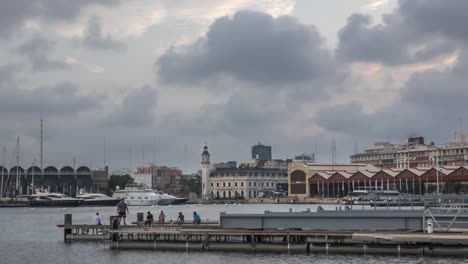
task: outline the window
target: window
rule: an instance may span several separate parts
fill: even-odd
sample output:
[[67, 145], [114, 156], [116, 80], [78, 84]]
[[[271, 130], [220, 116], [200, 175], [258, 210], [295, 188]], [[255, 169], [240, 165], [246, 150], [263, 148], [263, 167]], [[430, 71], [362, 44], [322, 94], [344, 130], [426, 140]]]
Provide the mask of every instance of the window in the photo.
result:
[[215, 184], [211, 183], [211, 187], [215, 186], [213, 185]]
[[256, 182], [254, 182], [254, 186], [256, 187]]
[[224, 183], [223, 181], [223, 187], [227, 186], [226, 185], [225, 181]]
[[[241, 181], [241, 187], [245, 186], [244, 185], [243, 181], [242, 183]], [[243, 195], [242, 194], [242, 196], [243, 196]]]
[[219, 187], [219, 181], [217, 184], [217, 187]]
[[[251, 182], [249, 182], [249, 187], [251, 187]], [[249, 194], [249, 196], [250, 196], [250, 195]]]
[[229, 181], [228, 186], [231, 187], [231, 182], [230, 183]]
[[236, 188], [238, 184], [237, 183], [236, 181], [234, 185], [235, 185], [235, 186]]

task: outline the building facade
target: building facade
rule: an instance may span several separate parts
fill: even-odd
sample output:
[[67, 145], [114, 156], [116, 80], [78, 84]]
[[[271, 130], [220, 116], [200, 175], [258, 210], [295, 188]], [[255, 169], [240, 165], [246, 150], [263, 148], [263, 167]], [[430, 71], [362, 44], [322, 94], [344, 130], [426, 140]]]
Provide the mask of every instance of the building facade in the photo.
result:
[[423, 137], [418, 137], [408, 138], [407, 144], [392, 144], [388, 142], [377, 142], [373, 146], [365, 148], [363, 152], [351, 155], [351, 163], [370, 164], [383, 169], [398, 168], [396, 169], [407, 168], [427, 168], [435, 165], [454, 166], [461, 166], [468, 165], [468, 135], [460, 135], [455, 138], [454, 142], [444, 145], [438, 146], [433, 143], [426, 145]]
[[205, 146], [201, 155], [202, 161], [202, 194], [205, 199], [245, 199], [266, 197], [270, 192], [286, 192], [288, 180], [286, 162], [281, 160], [267, 161], [256, 160], [256, 162], [240, 163], [238, 167], [233, 166], [233, 162], [220, 164], [230, 164], [230, 166], [211, 166], [210, 157], [207, 146]]
[[21, 195], [31, 195], [35, 189], [39, 189], [46, 190], [50, 192], [57, 192], [72, 196], [76, 196], [81, 189], [91, 192], [102, 192], [106, 193], [108, 190], [108, 171], [107, 167], [100, 170], [92, 171], [88, 166], [80, 166], [75, 169], [71, 166], [64, 166], [60, 168], [53, 166], [48, 166], [42, 169], [37, 166], [32, 166], [25, 169], [20, 166], [15, 166], [8, 169], [0, 166], [0, 175], [1, 173], [0, 184], [1, 188], [0, 193], [3, 197]]
[[252, 159], [256, 160], [267, 161], [272, 160], [272, 147], [270, 146], [262, 145], [261, 143], [257, 143], [259, 144], [257, 145], [252, 146], [251, 153], [251, 155]]
[[210, 192], [210, 196], [214, 199], [240, 199], [261, 198], [264, 194], [272, 192], [280, 192], [284, 190], [284, 186], [287, 185], [287, 170], [274, 168], [230, 168], [228, 169], [216, 169], [211, 171], [209, 180]]
[[178, 167], [158, 166], [151, 164], [144, 167], [140, 167], [136, 169], [136, 171], [130, 174], [135, 183], [142, 184], [158, 191], [174, 195], [180, 194], [184, 188], [182, 179], [183, 175], [182, 171]]
[[329, 197], [338, 198], [346, 196], [355, 190], [396, 190], [400, 192], [415, 195], [423, 195], [437, 193], [437, 189], [442, 194], [446, 193], [453, 194], [466, 193], [468, 190], [468, 167], [464, 166], [443, 166], [422, 168], [386, 169], [380, 169], [373, 166], [353, 164], [344, 164], [337, 166], [336, 164], [320, 165], [320, 168], [313, 166], [306, 166], [302, 163], [293, 163], [289, 169], [289, 180], [290, 196], [295, 197]]

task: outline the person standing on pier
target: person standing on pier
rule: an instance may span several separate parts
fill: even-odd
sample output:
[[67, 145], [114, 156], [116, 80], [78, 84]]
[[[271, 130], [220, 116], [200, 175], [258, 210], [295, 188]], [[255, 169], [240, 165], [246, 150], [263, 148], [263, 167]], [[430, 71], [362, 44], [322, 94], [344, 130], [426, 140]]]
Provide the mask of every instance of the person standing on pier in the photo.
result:
[[123, 224], [126, 225], [126, 214], [129, 213], [128, 207], [124, 200], [125, 199], [121, 199], [121, 200], [117, 205], [117, 212], [119, 216], [119, 222], [121, 222], [123, 217]]
[[177, 218], [176, 222], [179, 226], [180, 225], [184, 224], [184, 214], [183, 216], [182, 212], [179, 212], [178, 218]]
[[165, 220], [165, 215], [163, 211], [161, 211], [159, 216], [158, 219], [159, 219], [158, 224], [164, 224]]
[[199, 225], [201, 222], [201, 218], [197, 212], [193, 212], [193, 224], [195, 225]]

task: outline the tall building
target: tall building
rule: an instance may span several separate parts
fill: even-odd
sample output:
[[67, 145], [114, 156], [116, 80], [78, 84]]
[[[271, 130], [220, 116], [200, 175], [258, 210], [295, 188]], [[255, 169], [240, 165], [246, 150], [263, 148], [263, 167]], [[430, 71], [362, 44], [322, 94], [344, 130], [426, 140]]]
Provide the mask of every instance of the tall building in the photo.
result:
[[210, 155], [208, 151], [208, 147], [205, 145], [203, 149], [203, 151], [201, 155], [202, 175], [202, 191], [201, 193], [202, 199], [209, 199], [210, 197], [209, 183], [210, 171], [211, 173]]
[[272, 150], [271, 146], [262, 145], [261, 143], [257, 143], [259, 144], [257, 145], [252, 146], [251, 153], [252, 159], [265, 161], [272, 160]]

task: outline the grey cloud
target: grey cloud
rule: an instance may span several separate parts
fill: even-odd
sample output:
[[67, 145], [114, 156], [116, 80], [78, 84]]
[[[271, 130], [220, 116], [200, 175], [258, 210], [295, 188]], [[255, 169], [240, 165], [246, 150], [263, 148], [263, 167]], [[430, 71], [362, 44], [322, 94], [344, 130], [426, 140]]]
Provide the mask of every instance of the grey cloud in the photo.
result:
[[120, 105], [104, 121], [104, 124], [108, 124], [113, 126], [132, 127], [143, 127], [155, 124], [155, 115], [154, 115], [157, 103], [157, 93], [155, 89], [149, 86], [145, 86], [140, 89], [131, 92], [125, 97]]
[[85, 0], [73, 1], [51, 0], [7, 0], [3, 1], [0, 1], [0, 36], [8, 36], [17, 31], [17, 29], [23, 25], [28, 19], [37, 19], [49, 22], [55, 22], [74, 21], [85, 7], [93, 4], [111, 6], [118, 4], [120, 0]]
[[378, 25], [372, 26], [371, 16], [355, 14], [348, 18], [347, 23], [338, 33], [339, 40], [339, 44], [336, 50], [336, 56], [342, 60], [350, 62], [357, 61], [373, 62], [391, 65], [395, 65], [419, 62], [455, 51], [455, 45], [437, 37], [429, 35], [425, 32], [418, 32], [405, 23], [398, 15], [387, 16], [383, 25]]
[[84, 46], [92, 49], [103, 50], [125, 50], [127, 46], [123, 43], [113, 39], [108, 35], [104, 35], [101, 29], [100, 21], [97, 17], [93, 17], [89, 19], [88, 24], [83, 37], [82, 42]]
[[466, 10], [468, 10], [468, 2], [464, 0], [453, 0], [449, 1], [431, 0], [400, 0], [398, 11], [403, 18], [404, 25], [411, 26], [420, 32], [424, 32], [441, 35], [450, 38], [466, 41], [468, 38], [468, 32], [465, 25], [468, 25], [468, 17], [466, 14]]
[[0, 112], [4, 115], [40, 115], [42, 114], [50, 116], [64, 116], [75, 115], [83, 111], [87, 111], [99, 107], [99, 101], [92, 96], [88, 96], [80, 95], [77, 86], [68, 82], [64, 82], [49, 86], [40, 86], [30, 90], [19, 89], [19, 88], [12, 86], [1, 85], [2, 95], [0, 98]]
[[53, 50], [56, 44], [55, 41], [50, 40], [40, 36], [35, 36], [27, 42], [18, 47], [18, 52], [27, 57], [31, 64], [31, 66], [34, 71], [57, 70], [61, 70], [69, 68], [71, 66], [62, 61], [54, 60], [48, 58], [48, 54]]
[[464, 11], [468, 9], [468, 2], [461, 0], [450, 1], [428, 0], [399, 0], [399, 6], [392, 13], [384, 16], [382, 24], [373, 25], [369, 16], [355, 14], [349, 17], [347, 23], [338, 33], [339, 44], [336, 50], [337, 57], [344, 61], [351, 62], [355, 61], [376, 62], [391, 65], [398, 65], [419, 62], [454, 52], [467, 40], [468, 34], [464, 26], [468, 21]]
[[314, 27], [304, 25], [292, 17], [286, 16], [275, 18], [263, 13], [248, 11], [237, 12], [232, 18], [227, 17], [219, 18], [211, 25], [206, 37], [200, 39], [191, 45], [183, 47], [174, 47], [160, 57], [157, 61], [160, 79], [166, 84], [193, 84], [193, 82], [201, 82], [225, 75], [231, 76], [239, 80], [267, 86], [307, 82], [328, 75], [334, 71], [333, 59], [328, 50], [323, 47], [323, 42], [321, 37]]
[[328, 130], [355, 138], [364, 138], [371, 139], [391, 137], [403, 138], [409, 134], [414, 133], [429, 137], [436, 138], [439, 143], [449, 141], [454, 131], [460, 132], [459, 118], [468, 119], [468, 113], [466, 106], [466, 98], [468, 98], [468, 90], [466, 86], [468, 79], [466, 73], [468, 69], [468, 59], [465, 52], [460, 57], [457, 65], [452, 68], [443, 71], [431, 70], [414, 74], [403, 87], [400, 94], [400, 100], [392, 106], [381, 109], [374, 113], [364, 113], [361, 105], [356, 102], [335, 106], [326, 107], [319, 112], [315, 121], [319, 125]]

